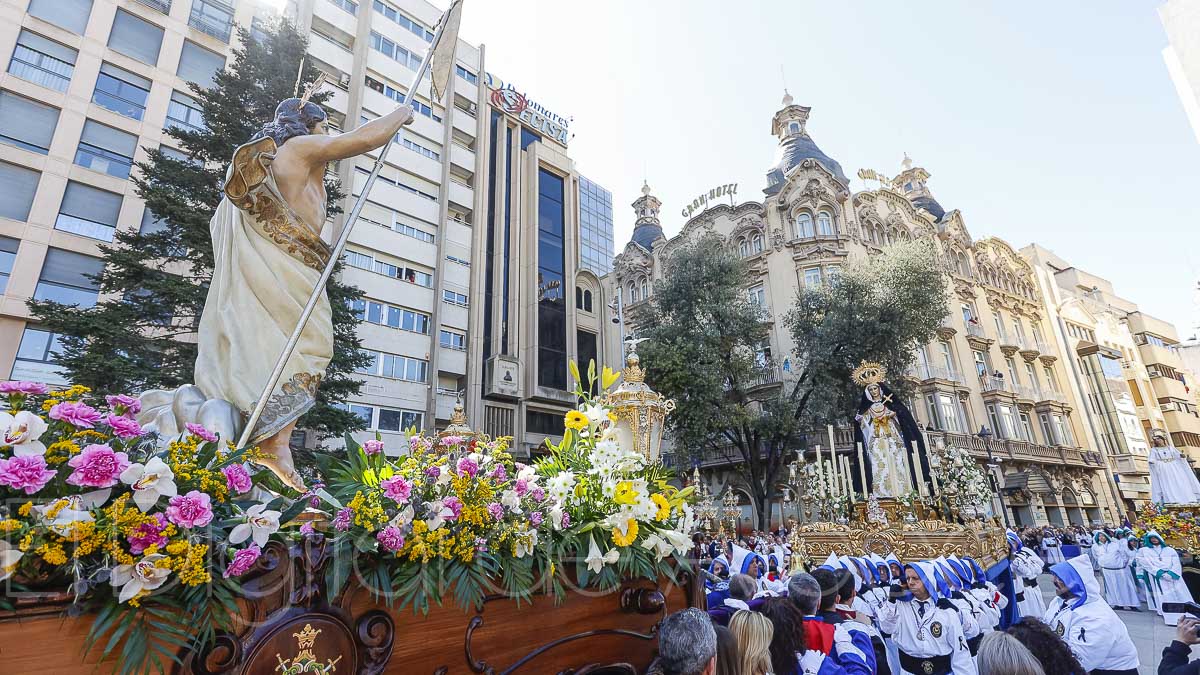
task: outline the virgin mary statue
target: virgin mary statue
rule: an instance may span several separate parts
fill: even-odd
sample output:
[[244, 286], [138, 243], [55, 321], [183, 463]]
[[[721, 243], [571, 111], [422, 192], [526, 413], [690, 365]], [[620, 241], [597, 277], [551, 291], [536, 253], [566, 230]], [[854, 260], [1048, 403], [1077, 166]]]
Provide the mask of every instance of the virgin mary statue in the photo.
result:
[[[864, 361], [853, 373], [854, 382], [864, 388], [855, 418], [858, 426], [857, 436], [867, 455], [867, 478], [872, 496], [896, 498], [912, 489], [908, 448], [915, 442], [919, 450], [918, 456], [923, 458], [925, 454], [924, 441], [909, 410], [902, 402], [894, 399], [891, 390], [884, 381], [887, 372], [881, 365]], [[915, 469], [922, 475], [925, 470], [919, 466]]]
[[1200, 483], [1186, 460], [1181, 454], [1167, 439], [1166, 435], [1160, 430], [1155, 430], [1153, 436], [1154, 447], [1149, 452], [1149, 465], [1152, 501], [1159, 503], [1172, 503], [1189, 504], [1200, 503]]

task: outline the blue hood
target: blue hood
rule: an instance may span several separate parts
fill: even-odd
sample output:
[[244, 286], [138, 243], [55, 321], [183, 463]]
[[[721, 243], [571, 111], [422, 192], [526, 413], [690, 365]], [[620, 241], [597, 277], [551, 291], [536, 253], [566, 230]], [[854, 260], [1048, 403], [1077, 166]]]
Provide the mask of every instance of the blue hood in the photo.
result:
[[918, 562], [905, 565], [904, 570], [913, 569], [921, 580], [932, 601], [936, 602], [945, 596], [940, 594], [938, 586], [935, 583], [935, 569], [932, 563], [928, 562]]
[[974, 575], [973, 581], [978, 582], [986, 582], [986, 575], [984, 571], [974, 559], [970, 557], [963, 557], [962, 560], [964, 563], [968, 564]]
[[1074, 597], [1070, 602], [1071, 609], [1077, 608], [1088, 602], [1100, 600], [1100, 590], [1092, 569], [1090, 559], [1086, 556], [1078, 556], [1067, 561], [1051, 566], [1051, 573], [1059, 579], [1068, 589]]
[[1023, 544], [1019, 536], [1015, 533], [1011, 531], [1007, 531], [1006, 536], [1009, 543], [1010, 553], [1015, 553], [1023, 549]]

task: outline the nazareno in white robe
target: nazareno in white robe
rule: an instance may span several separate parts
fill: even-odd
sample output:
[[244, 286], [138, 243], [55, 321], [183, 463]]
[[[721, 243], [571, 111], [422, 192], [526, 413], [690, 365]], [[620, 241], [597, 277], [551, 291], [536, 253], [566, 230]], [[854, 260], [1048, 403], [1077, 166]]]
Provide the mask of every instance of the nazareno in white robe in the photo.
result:
[[1056, 596], [1047, 609], [1042, 619], [1055, 633], [1059, 635], [1079, 660], [1085, 672], [1106, 671], [1127, 671], [1136, 673], [1139, 665], [1138, 653], [1125, 625], [1100, 595], [1100, 589], [1087, 557], [1080, 556], [1059, 564], [1051, 571], [1072, 591], [1073, 597], [1066, 599]]
[[1178, 503], [1187, 504], [1200, 502], [1200, 484], [1187, 461], [1173, 445], [1162, 447], [1151, 447], [1149, 455], [1149, 465], [1152, 500], [1157, 503]]
[[[286, 205], [269, 167], [277, 147], [271, 138], [262, 138], [237, 148], [226, 179], [225, 194], [209, 224], [214, 254], [214, 271], [198, 329], [199, 341], [195, 373], [196, 383], [207, 397], [229, 401], [246, 415], [253, 410], [275, 365], [331, 255], [330, 247]], [[252, 444], [269, 438], [308, 411], [315, 403], [316, 391], [333, 353], [332, 311], [326, 295], [322, 293], [250, 438]]]
[[1133, 557], [1133, 552], [1129, 550], [1125, 541], [1118, 539], [1094, 544], [1093, 551], [1100, 566], [1104, 581], [1105, 598], [1109, 605], [1115, 607], [1140, 607], [1140, 602], [1130, 569], [1130, 563]]
[[[1164, 618], [1167, 625], [1176, 626], [1183, 613], [1169, 613], [1162, 610], [1163, 603], [1184, 603], [1193, 601], [1190, 592], [1182, 578], [1182, 569], [1180, 559], [1176, 550], [1164, 544], [1156, 546], [1147, 545], [1138, 550], [1137, 556], [1138, 564], [1147, 574], [1150, 587], [1155, 596], [1158, 613]], [[1151, 531], [1146, 536], [1147, 541], [1151, 536], [1163, 539], [1157, 532]]]

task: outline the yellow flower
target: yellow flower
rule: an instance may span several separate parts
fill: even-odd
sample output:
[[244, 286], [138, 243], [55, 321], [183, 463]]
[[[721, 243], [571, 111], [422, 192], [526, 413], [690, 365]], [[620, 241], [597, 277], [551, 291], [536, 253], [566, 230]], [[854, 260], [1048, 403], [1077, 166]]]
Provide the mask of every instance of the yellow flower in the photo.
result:
[[567, 429], [582, 430], [588, 426], [588, 421], [586, 415], [578, 411], [570, 411], [565, 415], [564, 425]]
[[629, 519], [626, 524], [626, 533], [622, 534], [620, 528], [614, 528], [612, 532], [613, 541], [616, 546], [621, 547], [629, 546], [636, 540], [638, 533], [638, 526], [637, 521], [633, 519]]
[[670, 516], [671, 508], [669, 501], [662, 495], [658, 493], [651, 495], [651, 500], [659, 507], [654, 519], [660, 522], [665, 520]]
[[628, 505], [636, 505], [638, 496], [631, 481], [620, 481], [616, 486], [613, 499], [617, 504]]
[[602, 389], [606, 390], [612, 386], [621, 375], [621, 371], [614, 371], [608, 366], [603, 366], [601, 381]]
[[33, 505], [32, 501], [28, 501], [20, 506], [18, 510], [18, 514], [23, 517], [27, 517], [30, 513]]

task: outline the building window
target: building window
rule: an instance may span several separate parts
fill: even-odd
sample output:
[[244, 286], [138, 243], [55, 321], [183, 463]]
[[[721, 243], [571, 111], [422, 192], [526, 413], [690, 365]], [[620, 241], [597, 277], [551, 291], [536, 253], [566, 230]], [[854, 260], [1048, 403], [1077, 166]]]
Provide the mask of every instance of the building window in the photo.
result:
[[66, 380], [55, 366], [62, 345], [57, 334], [26, 325], [19, 344], [11, 375], [12, 379], [40, 381], [49, 384], [65, 384]]
[[562, 414], [538, 411], [529, 409], [526, 415], [526, 432], [550, 436], [561, 436], [563, 432], [562, 419]]
[[55, 224], [55, 229], [111, 243], [114, 235], [123, 196], [81, 183], [69, 180]]
[[19, 240], [13, 238], [0, 236], [0, 295], [5, 294], [7, 282], [11, 275], [19, 245]]
[[356, 15], [358, 7], [357, 3], [352, 0], [329, 0], [330, 3], [352, 15]]
[[742, 257], [748, 257], [750, 254], [750, 242], [745, 238], [739, 239], [739, 252]]
[[1042, 430], [1043, 436], [1047, 445], [1056, 445], [1058, 442], [1053, 428], [1050, 421], [1050, 415], [1047, 413], [1039, 413], [1039, 420]]
[[644, 277], [639, 281], [640, 291], [640, 297], [645, 300], [649, 299], [649, 285], [648, 280]]
[[205, 132], [206, 128], [200, 103], [195, 99], [178, 91], [173, 91], [168, 107], [166, 119], [168, 128], [175, 126], [181, 127], [188, 131]]
[[466, 267], [470, 267], [470, 262], [461, 258], [450, 255], [445, 256], [447, 261], [458, 265]]
[[1058, 393], [1060, 390], [1053, 369], [1049, 366], [1044, 366], [1044, 372], [1047, 384], [1051, 391]]
[[416, 382], [426, 382], [428, 378], [428, 362], [420, 359], [370, 350], [363, 350], [363, 353], [372, 357], [369, 365], [359, 368], [358, 372], [377, 376]]
[[6, 218], [19, 221], [26, 221], [28, 217], [40, 177], [39, 172], [18, 165], [0, 162], [0, 196], [0, 218]]
[[456, 74], [463, 79], [474, 85], [478, 85], [478, 78], [476, 74], [464, 68], [463, 66], [456, 64]]
[[350, 403], [345, 405], [345, 409], [359, 417], [362, 421], [365, 427], [369, 429], [373, 427], [373, 417], [374, 409], [370, 406], [358, 404]]
[[380, 0], [374, 0], [373, 7], [376, 12], [381, 14], [390, 20], [400, 25], [427, 42], [432, 42], [433, 37], [433, 33], [427, 29], [421, 24], [415, 20], [408, 17], [392, 6]]
[[[370, 77], [366, 77], [366, 86], [386, 96], [399, 103], [403, 103], [404, 99], [404, 94], [391, 86], [378, 81]], [[434, 112], [430, 106], [413, 97], [409, 104], [413, 107], [416, 112], [432, 119], [437, 122], [441, 122], [442, 118]]]
[[151, 87], [151, 80], [105, 62], [101, 67], [92, 100], [97, 104], [111, 111], [136, 120], [142, 120], [145, 112], [145, 107]]
[[192, 42], [185, 40], [181, 53], [176, 73], [182, 79], [188, 82], [193, 82], [207, 88], [212, 88], [214, 75], [224, 68], [225, 60], [223, 56], [199, 46]]
[[1030, 418], [1027, 413], [1020, 413], [1020, 427], [1022, 434], [1022, 440], [1032, 443], [1035, 442]]
[[1011, 383], [1015, 386], [1019, 386], [1020, 382], [1018, 376], [1018, 372], [1014, 360], [1010, 357], [1006, 357], [1005, 361]]
[[402, 46], [396, 44], [391, 40], [372, 30], [370, 37], [372, 48], [413, 71], [418, 70], [423, 59]]
[[943, 366], [952, 378], [956, 375], [956, 369], [950, 344], [944, 340], [939, 340], [939, 348], [943, 361]]
[[468, 298], [465, 294], [455, 291], [447, 289], [443, 289], [443, 301], [450, 304], [464, 307], [468, 307]]
[[439, 336], [439, 344], [444, 348], [461, 351], [466, 351], [466, 335], [455, 331], [441, 329]]
[[820, 268], [808, 268], [803, 271], [803, 281], [805, 289], [816, 289], [820, 287], [821, 283], [821, 273]]
[[8, 91], [0, 91], [0, 142], [45, 155], [48, 151], [59, 117], [59, 110]]
[[820, 211], [817, 218], [818, 234], [821, 236], [833, 236], [834, 232], [832, 215], [826, 211]]
[[944, 420], [944, 428], [948, 431], [955, 433], [961, 433], [963, 430], [958, 418], [957, 409], [955, 402], [955, 398], [952, 394], [938, 393], [938, 400], [941, 420]]
[[788, 135], [800, 133], [800, 127], [799, 123], [795, 121], [788, 122]]
[[995, 404], [987, 404], [986, 409], [990, 424], [997, 439], [1005, 439], [1006, 437], [1003, 432], [1003, 428], [998, 415]]
[[806, 213], [802, 213], [797, 216], [795, 227], [795, 234], [797, 238], [810, 238], [814, 236], [813, 220], [811, 214]]
[[990, 366], [986, 355], [982, 351], [975, 350], [973, 352], [975, 368], [979, 376], [984, 377], [990, 375]]
[[104, 269], [103, 261], [97, 258], [56, 248], [49, 248], [35, 289], [34, 298], [40, 300], [48, 300], [69, 305], [77, 305], [84, 308], [94, 306], [97, 300], [99, 287], [98, 280]]
[[75, 159], [77, 165], [124, 179], [129, 177], [133, 162], [133, 155], [136, 149], [138, 137], [128, 133], [101, 124], [90, 119], [85, 122]]
[[80, 35], [84, 33], [92, 8], [92, 0], [30, 0], [27, 13]]
[[380, 407], [378, 411], [378, 421], [376, 429], [382, 431], [394, 431], [398, 432], [423, 428], [423, 413], [418, 411], [390, 409]]
[[1056, 432], [1056, 437], [1061, 445], [1074, 445], [1069, 423], [1063, 415], [1055, 414], [1053, 416], [1054, 425]]
[[351, 311], [358, 320], [421, 334], [429, 334], [429, 316], [422, 313], [366, 299], [359, 299], [348, 303]]
[[750, 302], [761, 307], [765, 307], [765, 290], [764, 286], [760, 284], [750, 288], [749, 291], [749, 296]]
[[162, 28], [146, 21], [122, 9], [118, 9], [109, 36], [108, 47], [120, 53], [152, 66], [157, 64], [164, 32]]
[[440, 153], [419, 144], [402, 135], [404, 132], [398, 132], [395, 138], [399, 138], [402, 145], [406, 148], [430, 159], [436, 161], [440, 161]]
[[78, 52], [73, 49], [26, 30], [21, 30], [10, 64], [8, 72], [18, 77], [54, 90], [65, 92], [73, 75], [73, 71]]
[[[537, 327], [537, 385], [566, 391], [567, 384], [566, 367], [567, 356], [566, 333], [566, 320], [563, 293], [565, 259], [564, 250], [565, 220], [565, 179], [541, 167], [538, 173], [537, 231], [538, 235], [537, 272], [538, 294]], [[647, 292], [643, 278], [643, 295]]]
[[233, 9], [224, 3], [213, 0], [193, 0], [189, 20], [189, 25], [224, 42], [229, 43], [233, 19]]

